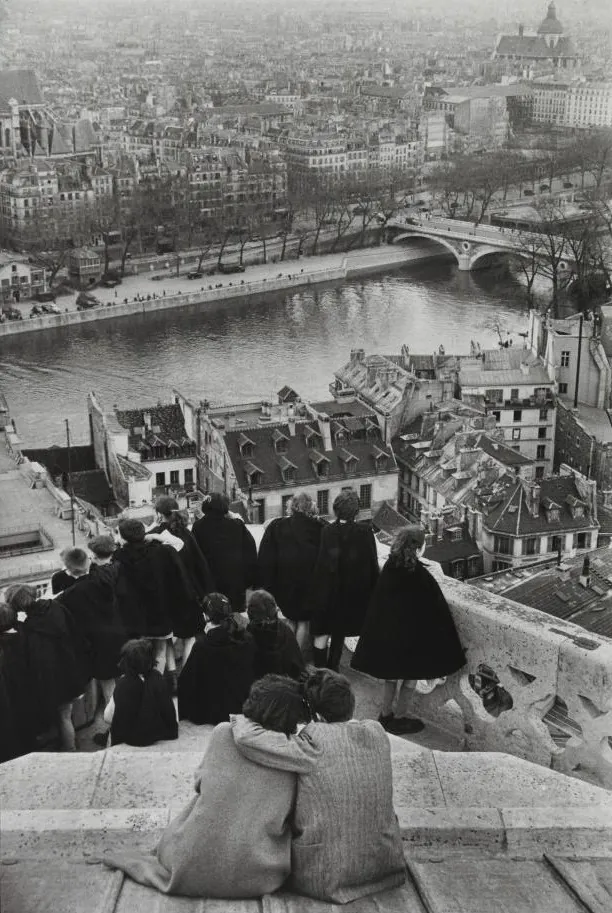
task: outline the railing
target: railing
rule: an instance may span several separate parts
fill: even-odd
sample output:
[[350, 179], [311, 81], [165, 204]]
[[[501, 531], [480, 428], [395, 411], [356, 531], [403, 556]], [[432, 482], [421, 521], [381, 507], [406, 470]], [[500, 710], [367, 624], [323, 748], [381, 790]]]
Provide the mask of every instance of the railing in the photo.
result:
[[[416, 690], [411, 712], [438, 725], [457, 736], [464, 750], [505, 752], [612, 789], [612, 641], [589, 632], [577, 626], [468, 585], [445, 578], [441, 583], [468, 659], [466, 666], [429, 691], [421, 684]], [[484, 673], [494, 673], [505, 696], [501, 707], [492, 712], [472, 685]], [[559, 708], [563, 708], [567, 724], [565, 740], [554, 739], [548, 723], [559, 715]]]

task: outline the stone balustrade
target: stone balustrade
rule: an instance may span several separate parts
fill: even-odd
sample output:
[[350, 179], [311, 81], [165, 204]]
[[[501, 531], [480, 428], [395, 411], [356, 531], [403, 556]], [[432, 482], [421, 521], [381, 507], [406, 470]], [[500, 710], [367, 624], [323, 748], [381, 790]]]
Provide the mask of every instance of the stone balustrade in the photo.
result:
[[[612, 641], [586, 631], [580, 627], [490, 593], [444, 577], [442, 585], [467, 655], [467, 666], [431, 689], [421, 682], [415, 693], [414, 714], [455, 734], [464, 751], [492, 751], [505, 752], [608, 788], [612, 789]], [[506, 693], [501, 707], [491, 713], [471, 683], [484, 667], [493, 671]], [[566, 708], [567, 738], [554, 741], [545, 718], [553, 708]]]

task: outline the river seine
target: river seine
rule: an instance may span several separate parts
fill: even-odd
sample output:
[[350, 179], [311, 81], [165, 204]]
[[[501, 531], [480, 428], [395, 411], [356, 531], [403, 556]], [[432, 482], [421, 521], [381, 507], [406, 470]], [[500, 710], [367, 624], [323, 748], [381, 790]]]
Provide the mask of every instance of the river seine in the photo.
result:
[[521, 287], [503, 268], [469, 273], [458, 272], [453, 260], [443, 258], [340, 284], [222, 305], [213, 310], [199, 311], [196, 306], [1, 339], [0, 346], [0, 390], [5, 394], [22, 440], [30, 447], [65, 443], [64, 419], [69, 418], [74, 443], [87, 443], [86, 395], [93, 389], [107, 408], [148, 405], [169, 400], [173, 386], [196, 399], [206, 398], [215, 403], [243, 402], [272, 395], [285, 384], [291, 385], [305, 398], [326, 398], [333, 372], [347, 361], [352, 347], [363, 347], [367, 353], [397, 354], [404, 342], [415, 352], [431, 353], [442, 344], [447, 352], [468, 353], [472, 338], [486, 348], [498, 345], [498, 327], [504, 339], [512, 337], [515, 345], [523, 343], [517, 333], [526, 329], [525, 297]]

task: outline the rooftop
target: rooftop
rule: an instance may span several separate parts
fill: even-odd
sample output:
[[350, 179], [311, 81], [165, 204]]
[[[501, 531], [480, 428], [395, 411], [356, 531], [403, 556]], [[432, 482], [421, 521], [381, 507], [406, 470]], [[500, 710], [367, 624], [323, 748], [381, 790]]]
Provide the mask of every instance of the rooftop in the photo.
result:
[[511, 347], [493, 350], [486, 350], [483, 354], [484, 358], [473, 358], [462, 360], [459, 372], [459, 382], [462, 388], [478, 388], [496, 386], [548, 385], [552, 387], [552, 383], [542, 360], [527, 349]]
[[[577, 411], [574, 415], [575, 419], [584, 429], [588, 433], [604, 444], [612, 444], [612, 421], [609, 411], [590, 406], [579, 404]], [[573, 411], [573, 399], [561, 396], [558, 401], [567, 409]]]
[[518, 536], [527, 536], [548, 532], [553, 536], [556, 532], [597, 528], [597, 522], [591, 511], [591, 506], [587, 500], [588, 495], [581, 491], [573, 474], [541, 479], [537, 486], [533, 487], [538, 504], [537, 515], [529, 509], [528, 486], [519, 479], [486, 514], [485, 526], [494, 533]]

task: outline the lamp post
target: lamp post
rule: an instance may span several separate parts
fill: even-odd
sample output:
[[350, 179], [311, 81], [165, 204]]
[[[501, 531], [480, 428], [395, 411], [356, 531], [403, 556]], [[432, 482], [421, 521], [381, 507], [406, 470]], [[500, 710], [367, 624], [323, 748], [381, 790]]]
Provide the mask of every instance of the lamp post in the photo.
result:
[[71, 524], [72, 540], [73, 548], [76, 544], [75, 533], [74, 500], [74, 496], [71, 473], [71, 445], [69, 423], [68, 419], [65, 419], [66, 430], [68, 471], [67, 470], [68, 482], [68, 492], [70, 496], [71, 510]]

